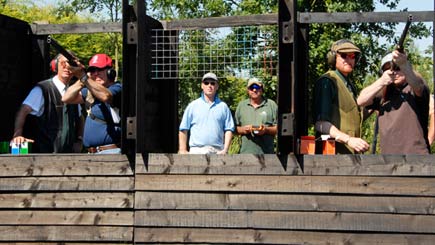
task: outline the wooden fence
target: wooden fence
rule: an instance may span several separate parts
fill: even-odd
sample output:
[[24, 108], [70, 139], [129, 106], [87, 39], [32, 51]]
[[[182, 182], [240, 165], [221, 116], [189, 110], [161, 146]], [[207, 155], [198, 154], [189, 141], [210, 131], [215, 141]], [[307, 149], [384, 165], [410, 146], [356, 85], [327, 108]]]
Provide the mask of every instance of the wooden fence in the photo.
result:
[[435, 159], [434, 155], [422, 156], [400, 155], [370, 155], [304, 156], [302, 168], [292, 154], [282, 164], [275, 155], [217, 155], [137, 154], [134, 174], [126, 157], [122, 155], [99, 156], [95, 155], [38, 155], [16, 156], [5, 155], [0, 157], [0, 243], [47, 244], [264, 244], [433, 244], [435, 240]]

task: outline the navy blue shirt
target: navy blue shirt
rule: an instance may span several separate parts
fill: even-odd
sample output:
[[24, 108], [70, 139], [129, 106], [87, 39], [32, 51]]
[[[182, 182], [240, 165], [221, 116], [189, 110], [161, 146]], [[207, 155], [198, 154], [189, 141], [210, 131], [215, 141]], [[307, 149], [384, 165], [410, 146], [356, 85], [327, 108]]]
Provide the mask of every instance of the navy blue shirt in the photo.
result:
[[[95, 98], [95, 102], [92, 104], [90, 113], [88, 113], [85, 124], [83, 140], [83, 145], [86, 147], [93, 147], [111, 144], [116, 144], [120, 143], [121, 133], [120, 123], [114, 120], [112, 116], [111, 108], [118, 112], [119, 116], [119, 109], [121, 106], [121, 97], [122, 85], [117, 82], [108, 87], [108, 89], [112, 94], [112, 106], [108, 103], [104, 103], [100, 101]], [[88, 92], [88, 88], [83, 88], [81, 92], [84, 100], [85, 100]]]

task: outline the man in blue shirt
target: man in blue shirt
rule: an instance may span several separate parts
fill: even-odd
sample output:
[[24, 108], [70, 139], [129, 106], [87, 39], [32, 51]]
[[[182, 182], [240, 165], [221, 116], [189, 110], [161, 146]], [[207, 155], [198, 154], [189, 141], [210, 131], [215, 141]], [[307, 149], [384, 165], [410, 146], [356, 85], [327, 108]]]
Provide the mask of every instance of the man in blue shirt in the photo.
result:
[[[217, 91], [219, 86], [217, 76], [213, 73], [208, 73], [203, 76], [201, 86], [202, 90], [201, 97], [191, 102], [187, 107], [184, 113], [179, 129], [179, 153], [184, 154], [188, 153], [195, 154], [208, 154], [212, 153], [219, 154], [227, 154], [231, 141], [233, 132], [235, 128], [231, 113], [227, 105], [217, 97]], [[187, 142], [189, 129], [190, 135], [189, 143], [190, 151], [187, 150]]]
[[120, 123], [119, 109], [121, 105], [121, 95], [122, 87], [119, 82], [115, 82], [116, 72], [112, 66], [112, 60], [107, 54], [96, 54], [91, 59], [86, 73], [82, 65], [79, 67], [68, 66], [75, 76], [80, 77], [79, 81], [69, 87], [62, 99], [65, 103], [74, 104], [85, 104], [88, 114], [86, 119], [83, 140], [83, 145], [87, 148], [89, 153], [98, 153], [113, 154], [121, 152], [120, 145], [121, 130]]

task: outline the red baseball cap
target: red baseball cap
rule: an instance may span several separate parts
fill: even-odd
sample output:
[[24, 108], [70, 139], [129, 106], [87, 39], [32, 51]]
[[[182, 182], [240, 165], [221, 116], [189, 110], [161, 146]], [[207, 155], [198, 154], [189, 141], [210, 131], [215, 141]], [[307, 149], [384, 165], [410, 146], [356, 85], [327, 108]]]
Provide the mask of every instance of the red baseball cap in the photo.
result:
[[108, 55], [104, 54], [95, 54], [89, 61], [89, 67], [95, 67], [99, 68], [112, 67], [112, 60]]

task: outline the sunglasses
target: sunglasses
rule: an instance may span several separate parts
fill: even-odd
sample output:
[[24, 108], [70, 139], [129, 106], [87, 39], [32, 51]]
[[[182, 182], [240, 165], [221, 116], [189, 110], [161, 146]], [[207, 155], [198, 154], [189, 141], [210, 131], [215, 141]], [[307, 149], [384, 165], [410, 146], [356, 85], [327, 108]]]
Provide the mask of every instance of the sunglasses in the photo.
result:
[[105, 70], [106, 68], [91, 67], [89, 67], [88, 70], [88, 72], [92, 73], [95, 72], [99, 72]]
[[216, 84], [216, 82], [212, 81], [208, 82], [210, 81], [203, 81], [203, 84], [207, 86], [210, 84], [211, 86], [215, 86]]
[[252, 91], [252, 90], [256, 89], [254, 90], [261, 90], [262, 88], [263, 87], [256, 84], [252, 84], [251, 87], [250, 85], [248, 89]]
[[354, 53], [339, 53], [340, 57], [343, 59], [349, 58], [350, 59], [354, 59], [356, 58], [356, 54]]

